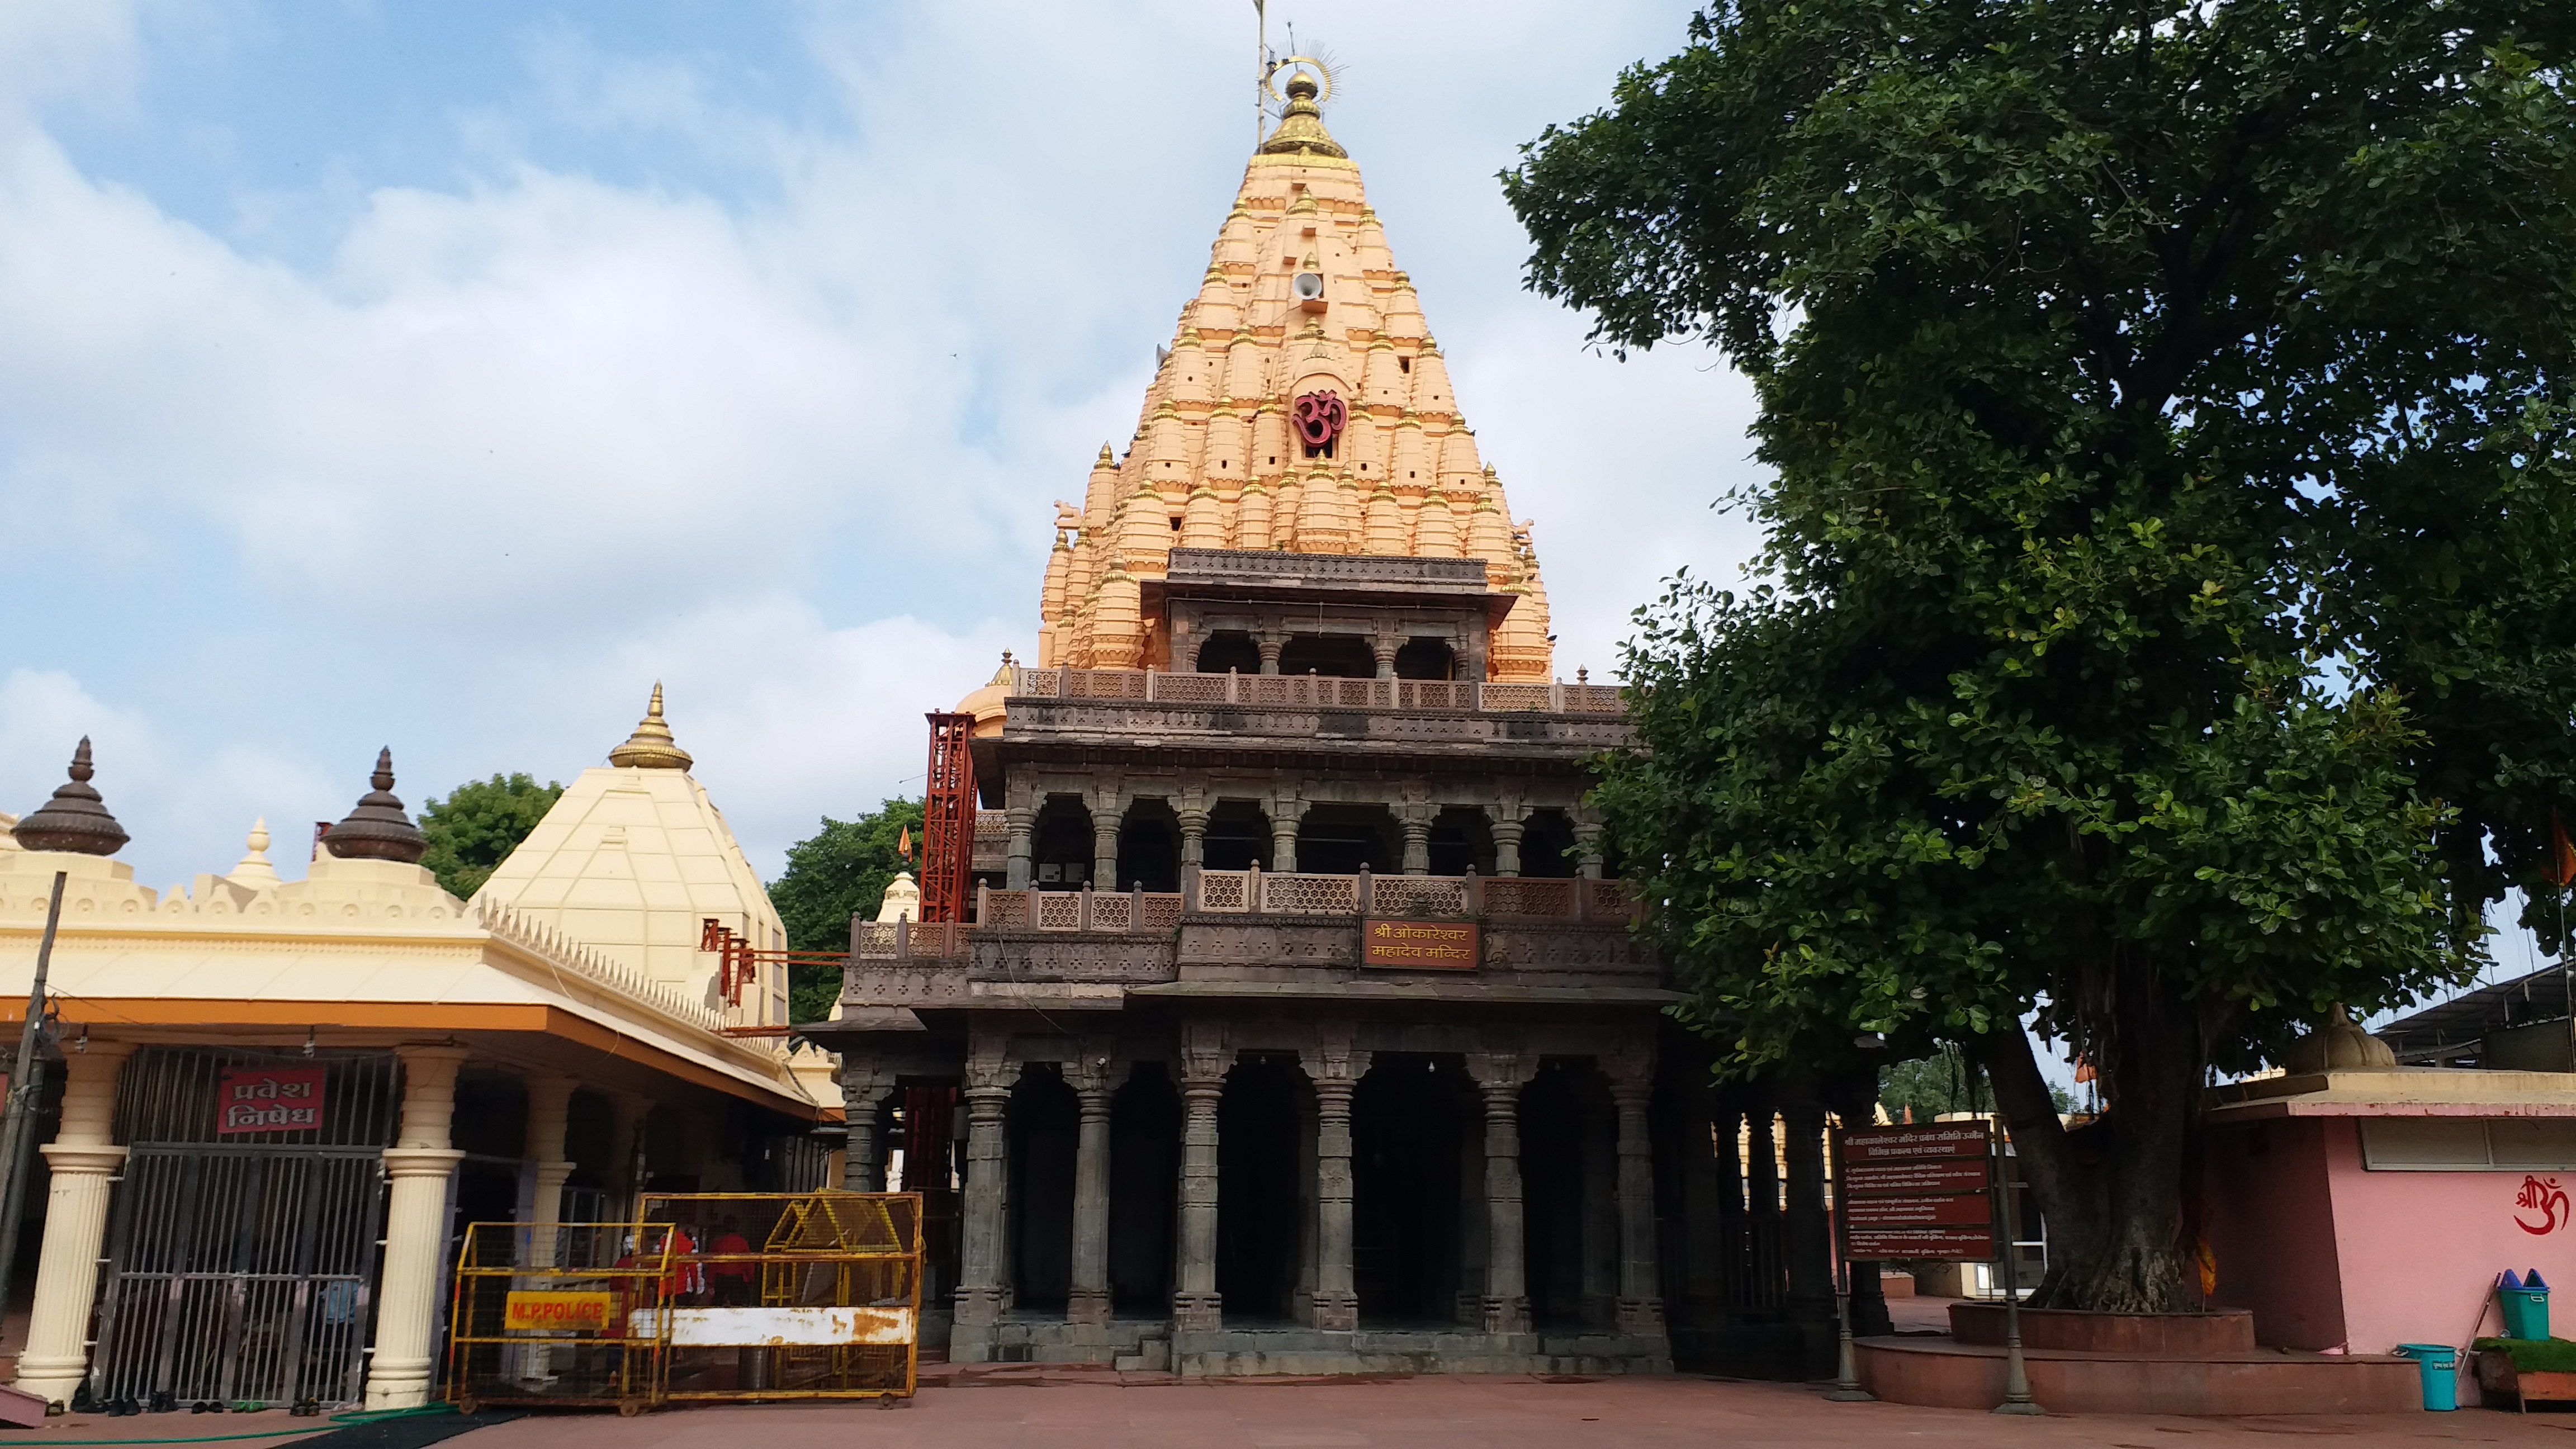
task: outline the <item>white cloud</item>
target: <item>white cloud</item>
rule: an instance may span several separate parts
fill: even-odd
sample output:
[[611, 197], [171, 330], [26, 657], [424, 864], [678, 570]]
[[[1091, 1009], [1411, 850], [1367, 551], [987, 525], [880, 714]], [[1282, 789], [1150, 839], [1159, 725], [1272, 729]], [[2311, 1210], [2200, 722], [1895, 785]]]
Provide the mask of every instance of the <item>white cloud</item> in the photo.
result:
[[[500, 769], [564, 779], [623, 737], [655, 676], [711, 790], [766, 870], [819, 813], [864, 808], [920, 772], [921, 716], [984, 681], [1001, 646], [1028, 647], [1053, 497], [1077, 497], [1094, 448], [1129, 435], [1147, 374], [1231, 198], [1249, 137], [1246, 18], [1163, 4], [811, 12], [802, 35], [829, 78], [823, 99], [728, 92], [693, 58], [622, 50], [615, 34], [540, 26], [512, 42], [527, 79], [508, 103], [456, 112], [454, 182], [358, 180], [347, 222], [311, 260], [283, 261], [84, 170], [55, 134], [0, 109], [0, 509], [18, 587], [0, 636], [0, 809], [24, 810], [53, 786], [71, 738], [90, 730], [147, 879], [227, 867], [249, 816], [337, 818], [381, 743], [393, 743], [406, 800]], [[1531, 3], [1480, 7], [1313, 5], [1299, 32], [1333, 36], [1353, 66], [1331, 124], [1358, 157], [1518, 514], [1536, 518], [1564, 668], [1609, 669], [1629, 611], [1676, 564], [1723, 575], [1748, 540], [1704, 505], [1744, 472], [1744, 387], [1699, 355], [1661, 352], [1622, 367], [1580, 349], [1581, 321], [1517, 289], [1524, 247], [1491, 177], [1540, 126], [1599, 104], [1619, 63], [1678, 42], [1681, 5], [1594, 12]], [[114, 6], [0, 8], [0, 94], [38, 72], [152, 103], [135, 21]], [[542, 138], [567, 133], [663, 146], [747, 182], [729, 189], [610, 178]], [[257, 194], [243, 212], [295, 211], [294, 197]]]

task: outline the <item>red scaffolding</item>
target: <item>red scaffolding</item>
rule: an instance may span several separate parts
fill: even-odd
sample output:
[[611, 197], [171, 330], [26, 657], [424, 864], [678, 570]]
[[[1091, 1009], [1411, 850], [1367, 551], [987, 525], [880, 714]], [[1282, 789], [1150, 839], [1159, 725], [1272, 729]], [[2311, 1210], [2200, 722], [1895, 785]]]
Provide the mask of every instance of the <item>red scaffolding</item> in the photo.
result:
[[970, 744], [974, 718], [971, 714], [934, 712], [926, 715], [930, 729], [920, 916], [924, 923], [963, 922], [966, 918], [977, 803]]

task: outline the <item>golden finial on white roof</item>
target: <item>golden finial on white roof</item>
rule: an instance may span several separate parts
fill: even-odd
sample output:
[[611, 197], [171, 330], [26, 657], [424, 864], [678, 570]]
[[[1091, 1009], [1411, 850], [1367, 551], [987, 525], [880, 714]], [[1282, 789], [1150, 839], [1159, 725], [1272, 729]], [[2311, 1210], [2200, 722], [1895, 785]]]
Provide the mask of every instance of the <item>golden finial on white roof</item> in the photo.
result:
[[689, 770], [694, 758], [678, 746], [664, 716], [662, 684], [657, 680], [653, 688], [646, 714], [628, 740], [610, 752], [608, 758], [610, 765], [621, 767]]

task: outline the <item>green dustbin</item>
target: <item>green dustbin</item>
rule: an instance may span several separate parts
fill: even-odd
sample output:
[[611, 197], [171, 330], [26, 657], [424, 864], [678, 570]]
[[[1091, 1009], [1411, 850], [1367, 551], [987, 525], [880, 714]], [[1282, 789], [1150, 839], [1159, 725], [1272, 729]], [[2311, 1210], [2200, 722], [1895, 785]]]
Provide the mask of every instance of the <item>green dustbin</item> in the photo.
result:
[[2451, 1411], [2457, 1409], [2457, 1350], [2450, 1345], [2410, 1343], [2398, 1345], [2395, 1351], [2398, 1355], [2413, 1358], [2418, 1362], [2421, 1379], [2423, 1406], [2427, 1411]]
[[2506, 1338], [2539, 1340], [2549, 1338], [2548, 1287], [2535, 1269], [2527, 1279], [2519, 1280], [2508, 1270], [2499, 1280], [2497, 1289]]

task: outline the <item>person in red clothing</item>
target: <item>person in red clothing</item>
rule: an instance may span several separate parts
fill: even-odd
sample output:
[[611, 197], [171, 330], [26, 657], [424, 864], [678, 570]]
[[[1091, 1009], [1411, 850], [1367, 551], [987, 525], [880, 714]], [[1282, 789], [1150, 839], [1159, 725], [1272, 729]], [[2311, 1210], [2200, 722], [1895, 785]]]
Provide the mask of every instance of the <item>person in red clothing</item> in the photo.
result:
[[674, 1224], [669, 1238], [670, 1266], [662, 1281], [662, 1291], [665, 1301], [676, 1304], [701, 1301], [707, 1287], [705, 1266], [697, 1259], [698, 1245], [687, 1224]]
[[747, 1255], [755, 1251], [741, 1232], [735, 1219], [728, 1217], [721, 1220], [709, 1251], [721, 1259], [708, 1267], [715, 1304], [719, 1306], [744, 1306], [752, 1304], [758, 1265], [748, 1261], [721, 1261], [725, 1255]]

